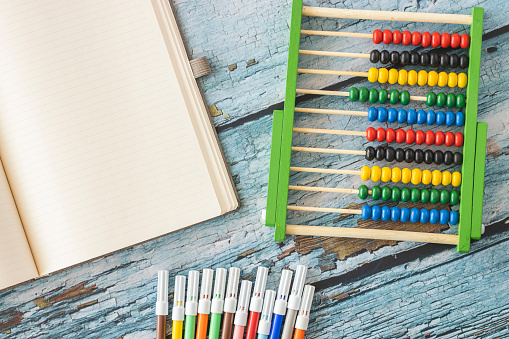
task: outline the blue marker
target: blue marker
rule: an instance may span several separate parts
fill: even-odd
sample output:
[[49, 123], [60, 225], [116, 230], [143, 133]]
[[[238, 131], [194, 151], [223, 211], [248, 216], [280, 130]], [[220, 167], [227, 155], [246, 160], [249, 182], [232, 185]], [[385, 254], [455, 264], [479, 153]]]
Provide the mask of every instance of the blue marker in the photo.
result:
[[288, 270], [282, 270], [280, 283], [279, 285], [277, 298], [275, 304], [273, 314], [274, 312], [270, 334], [270, 339], [279, 339], [283, 322], [284, 317], [286, 313], [289, 293], [292, 275], [292, 271]]
[[258, 334], [257, 339], [268, 339], [269, 334], [270, 332], [271, 324], [273, 313], [274, 304], [276, 293], [274, 290], [265, 290], [265, 296], [263, 306], [260, 318], [257, 331]]

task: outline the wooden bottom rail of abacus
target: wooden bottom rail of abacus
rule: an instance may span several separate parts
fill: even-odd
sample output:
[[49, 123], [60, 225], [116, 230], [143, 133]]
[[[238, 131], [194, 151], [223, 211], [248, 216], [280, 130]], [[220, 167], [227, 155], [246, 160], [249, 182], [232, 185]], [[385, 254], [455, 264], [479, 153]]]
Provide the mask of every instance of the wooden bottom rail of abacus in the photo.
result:
[[286, 225], [286, 234], [293, 235], [315, 236], [338, 237], [348, 238], [371, 239], [382, 240], [405, 241], [454, 245], [458, 245], [459, 241], [459, 235], [426, 233], [416, 232], [387, 230], [337, 227], [312, 226], [298, 225]]

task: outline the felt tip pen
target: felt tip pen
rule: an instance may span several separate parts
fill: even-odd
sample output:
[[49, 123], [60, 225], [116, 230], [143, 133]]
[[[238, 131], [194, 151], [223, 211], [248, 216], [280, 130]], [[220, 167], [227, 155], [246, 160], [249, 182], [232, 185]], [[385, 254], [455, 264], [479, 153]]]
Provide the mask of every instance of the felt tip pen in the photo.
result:
[[173, 302], [172, 317], [173, 322], [172, 331], [172, 339], [182, 339], [183, 331], [184, 316], [185, 311], [184, 308], [185, 290], [185, 286], [186, 280], [185, 276], [177, 275], [175, 278], [174, 303]]
[[244, 335], [245, 327], [247, 323], [249, 302], [252, 286], [252, 282], [246, 280], [242, 280], [240, 292], [238, 302], [237, 310], [235, 314], [233, 339], [243, 339]]
[[292, 286], [292, 288], [288, 302], [288, 307], [286, 316], [281, 336], [280, 339], [291, 339], [293, 334], [294, 326], [296, 318], [300, 305], [301, 301], [301, 297], [305, 282], [307, 273], [307, 267], [302, 265], [298, 265], [296, 271], [294, 280]]
[[227, 288], [225, 296], [224, 311], [223, 325], [221, 339], [231, 339], [232, 335], [232, 329], [237, 303], [238, 288], [240, 276], [240, 269], [232, 266], [229, 270], [229, 274]]
[[199, 275], [199, 271], [189, 271], [188, 280], [187, 298], [185, 305], [185, 324], [184, 339], [195, 339], [196, 320], [198, 305], [198, 293]]
[[306, 285], [304, 290], [300, 307], [299, 314], [297, 317], [295, 324], [295, 328], [294, 339], [304, 339], [305, 331], [307, 330], [309, 322], [309, 314], [311, 309], [315, 287], [311, 285]]
[[264, 301], [257, 332], [258, 334], [257, 339], [267, 339], [270, 333], [272, 317], [273, 314], [274, 304], [276, 293], [274, 290], [266, 290], [265, 293]]
[[166, 270], [159, 270], [158, 273], [157, 296], [156, 307], [157, 324], [156, 327], [156, 339], [166, 339], [166, 320], [168, 313], [168, 288], [169, 272]]
[[208, 322], [208, 318], [210, 313], [211, 305], [212, 279], [213, 280], [213, 269], [204, 269], [202, 275], [200, 297], [198, 305], [198, 315], [196, 335], [196, 339], [206, 339], [207, 334]]
[[264, 294], [266, 286], [268, 272], [268, 268], [264, 267], [258, 267], [254, 288], [249, 308], [250, 312], [247, 330], [246, 339], [255, 339], [259, 322], [261, 311], [262, 311]]
[[211, 308], [211, 319], [209, 333], [209, 339], [219, 339], [219, 336], [221, 324], [221, 317], [223, 312], [224, 302], [224, 295], [226, 284], [226, 278], [227, 270], [223, 268], [216, 268], [214, 287]]
[[281, 329], [283, 324], [283, 320], [286, 313], [288, 301], [288, 296], [290, 288], [293, 271], [289, 270], [283, 269], [281, 273], [281, 277], [277, 295], [273, 311], [274, 315], [270, 332], [270, 339], [280, 339]]

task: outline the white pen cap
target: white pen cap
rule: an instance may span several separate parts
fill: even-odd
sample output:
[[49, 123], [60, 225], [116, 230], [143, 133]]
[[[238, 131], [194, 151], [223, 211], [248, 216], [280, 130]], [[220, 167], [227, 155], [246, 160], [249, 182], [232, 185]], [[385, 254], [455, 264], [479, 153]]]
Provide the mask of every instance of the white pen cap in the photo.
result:
[[159, 270], [158, 273], [157, 295], [156, 308], [156, 315], [168, 315], [168, 288], [169, 272], [166, 270]]
[[242, 280], [238, 302], [237, 310], [235, 314], [234, 324], [240, 326], [246, 326], [248, 317], [248, 310], [249, 302], [252, 286], [252, 282], [247, 280]]
[[240, 276], [240, 269], [236, 267], [231, 267], [229, 270], [228, 284], [225, 296], [224, 311], [226, 313], [235, 313], [236, 309], [238, 288]]
[[184, 321], [184, 310], [185, 288], [185, 284], [186, 280], [185, 276], [177, 275], [175, 278], [175, 282], [174, 299], [172, 313], [172, 321]]
[[303, 265], [298, 265], [296, 271], [288, 304], [288, 309], [299, 310], [300, 305], [301, 301], [301, 297], [306, 278], [307, 272], [307, 267]]
[[203, 314], [210, 314], [211, 304], [212, 283], [213, 279], [213, 269], [204, 269], [202, 274], [201, 289], [199, 302], [198, 307], [198, 313]]
[[311, 285], [306, 285], [303, 294], [299, 313], [296, 320], [295, 328], [302, 330], [307, 330], [309, 321], [309, 315], [312, 304], [314, 291], [315, 291], [315, 287]]
[[268, 272], [268, 268], [264, 267], [258, 267], [252, 298], [251, 299], [249, 310], [254, 312], [258, 312], [258, 313], [262, 311], [263, 301], [264, 294], [266, 286]]
[[280, 283], [279, 285], [278, 292], [274, 308], [274, 313], [280, 315], [285, 315], [287, 307], [288, 301], [288, 296], [290, 288], [291, 280], [293, 272], [290, 270], [283, 269], [281, 273]]
[[275, 296], [276, 296], [276, 292], [273, 290], [266, 290], [264, 300], [263, 307], [260, 318], [257, 333], [264, 335], [269, 335], [270, 331], [273, 313]]
[[193, 270], [189, 271], [188, 278], [188, 282], [187, 297], [185, 305], [185, 315], [197, 316], [198, 300], [198, 295], [199, 275], [198, 271]]
[[226, 278], [227, 270], [223, 268], [217, 268], [216, 270], [214, 286], [214, 291], [212, 299], [211, 309], [211, 313], [219, 314], [223, 314], [224, 299], [224, 295], [226, 284]]

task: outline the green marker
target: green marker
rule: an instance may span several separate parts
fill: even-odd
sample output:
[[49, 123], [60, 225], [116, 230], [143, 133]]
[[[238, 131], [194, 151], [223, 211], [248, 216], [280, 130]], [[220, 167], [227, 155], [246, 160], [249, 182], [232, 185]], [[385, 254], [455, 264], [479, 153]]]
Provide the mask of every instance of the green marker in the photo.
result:
[[198, 304], [198, 293], [199, 275], [199, 271], [189, 271], [188, 284], [187, 297], [185, 305], [185, 326], [184, 339], [195, 339], [196, 324], [196, 320]]
[[219, 336], [221, 324], [221, 319], [223, 311], [224, 303], [224, 295], [226, 284], [226, 278], [227, 270], [223, 268], [217, 268], [216, 271], [214, 289], [211, 307], [211, 320], [209, 332], [209, 339], [219, 339]]

